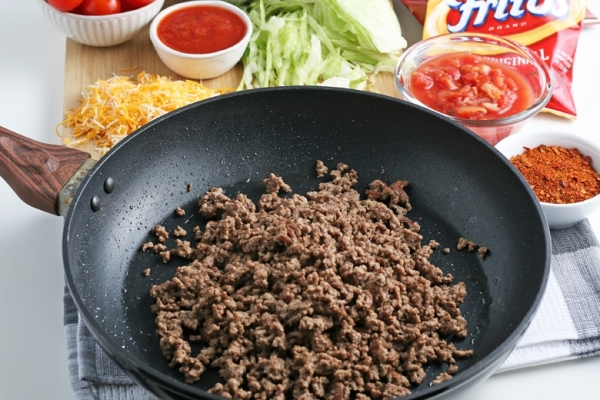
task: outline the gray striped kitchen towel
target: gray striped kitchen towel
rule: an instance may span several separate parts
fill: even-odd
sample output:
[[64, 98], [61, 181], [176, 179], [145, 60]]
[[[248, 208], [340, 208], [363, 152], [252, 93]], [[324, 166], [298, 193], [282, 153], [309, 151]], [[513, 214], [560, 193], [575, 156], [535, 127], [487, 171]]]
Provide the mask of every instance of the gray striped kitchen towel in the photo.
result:
[[[584, 220], [573, 227], [551, 231], [552, 243], [551, 271], [547, 288], [534, 319], [512, 353], [497, 372], [580, 358], [600, 355], [600, 246], [588, 221]], [[136, 400], [156, 400], [155, 396], [133, 382], [106, 354], [95, 341], [86, 327], [78, 317], [78, 312], [69, 293], [65, 290], [64, 302], [65, 312], [65, 328], [69, 374], [76, 399]]]
[[547, 287], [535, 317], [516, 347], [498, 372], [519, 368], [600, 355], [600, 248], [598, 242], [588, 221], [585, 220], [574, 226], [565, 229], [551, 230], [552, 248], [551, 270]]

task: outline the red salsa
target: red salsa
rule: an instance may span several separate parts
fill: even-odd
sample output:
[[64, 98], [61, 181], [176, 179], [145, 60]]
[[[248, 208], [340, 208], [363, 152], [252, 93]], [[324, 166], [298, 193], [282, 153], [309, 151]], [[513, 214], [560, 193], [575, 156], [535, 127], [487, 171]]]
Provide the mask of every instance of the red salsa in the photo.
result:
[[506, 117], [522, 112], [531, 106], [534, 101], [533, 89], [526, 76], [513, 67], [496, 60], [468, 53], [460, 53], [436, 56], [426, 61], [413, 72], [410, 84], [412, 94], [426, 106], [450, 116], [472, 120], [488, 120]]
[[177, 51], [192, 54], [207, 54], [223, 50], [232, 46], [241, 41], [247, 30], [243, 20], [232, 11], [217, 6], [205, 5], [199, 5], [175, 10], [164, 18], [158, 26], [157, 35], [165, 45]]

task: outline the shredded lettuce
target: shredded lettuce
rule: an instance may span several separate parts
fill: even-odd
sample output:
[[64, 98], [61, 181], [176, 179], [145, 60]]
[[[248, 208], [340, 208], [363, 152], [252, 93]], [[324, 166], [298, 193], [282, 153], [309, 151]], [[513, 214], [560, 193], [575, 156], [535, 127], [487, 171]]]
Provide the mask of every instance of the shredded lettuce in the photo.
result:
[[372, 76], [382, 71], [393, 72], [397, 58], [407, 44], [401, 34], [400, 26], [389, 0], [252, 0], [243, 6], [253, 23], [253, 35], [242, 59], [244, 67], [242, 79], [238, 89], [248, 89], [258, 87], [302, 85], [315, 85], [334, 78], [342, 78], [353, 88], [364, 88]]

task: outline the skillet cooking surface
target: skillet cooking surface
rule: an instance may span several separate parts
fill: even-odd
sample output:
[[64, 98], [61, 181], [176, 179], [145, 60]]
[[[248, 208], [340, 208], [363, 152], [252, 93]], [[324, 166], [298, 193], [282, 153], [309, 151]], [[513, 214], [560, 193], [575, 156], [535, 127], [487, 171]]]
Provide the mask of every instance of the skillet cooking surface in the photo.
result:
[[[174, 259], [166, 265], [154, 254], [140, 252], [141, 244], [152, 239], [149, 230], [160, 222], [170, 231], [179, 225], [189, 231], [201, 222], [197, 215], [197, 199], [212, 186], [223, 187], [229, 196], [242, 191], [255, 200], [265, 191], [261, 180], [271, 172], [282, 176], [297, 194], [318, 188], [314, 162], [320, 158], [331, 170], [340, 161], [359, 172], [359, 193], [375, 178], [390, 183], [398, 179], [411, 181], [407, 190], [413, 209], [407, 216], [420, 223], [425, 242], [433, 238], [453, 251], [447, 256], [436, 250], [431, 262], [467, 284], [468, 296], [461, 308], [469, 323], [469, 336], [456, 347], [475, 350], [475, 356], [459, 362], [460, 373], [453, 379], [432, 388], [428, 383], [440, 370], [432, 365], [426, 382], [405, 399], [427, 397], [491, 372], [506, 357], [532, 318], [547, 278], [550, 258], [549, 236], [539, 205], [519, 174], [495, 149], [469, 131], [429, 111], [389, 97], [350, 90], [315, 87], [252, 89], [207, 100], [180, 109], [154, 121], [124, 140], [100, 160], [83, 183], [67, 217], [64, 235], [64, 257], [68, 285], [84, 320], [104, 349], [124, 368], [148, 386], [180, 397], [213, 398], [200, 390], [209, 388], [217, 377], [211, 373], [192, 386], [183, 384], [179, 372], [169, 370], [158, 346], [149, 293], [150, 287], [171, 278], [177, 265], [188, 264]], [[474, 253], [454, 250], [460, 236], [490, 248], [490, 255], [483, 260]], [[185, 218], [173, 215], [177, 205], [187, 209]], [[153, 269], [149, 278], [141, 275], [145, 268]], [[108, 177], [114, 182], [114, 191], [106, 187]], [[100, 209], [91, 207], [93, 197]]]

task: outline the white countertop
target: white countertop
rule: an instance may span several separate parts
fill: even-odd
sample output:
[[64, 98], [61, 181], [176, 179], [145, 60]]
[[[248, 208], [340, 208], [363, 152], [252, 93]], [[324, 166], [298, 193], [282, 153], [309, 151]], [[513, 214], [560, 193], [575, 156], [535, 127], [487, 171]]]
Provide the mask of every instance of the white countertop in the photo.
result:
[[[0, 179], [0, 245], [2, 249], [0, 270], [0, 400], [73, 399], [67, 373], [62, 300], [64, 284], [61, 253], [63, 220], [32, 208], [21, 201], [4, 181]], [[63, 97], [65, 38], [46, 19], [34, 0], [5, 1], [0, 1], [0, 125], [43, 142], [60, 144], [54, 129], [63, 116]], [[473, 389], [464, 400], [484, 399], [586, 399], [597, 398], [597, 383], [600, 361], [598, 357], [497, 374]], [[540, 115], [527, 125], [526, 130], [563, 130], [583, 135], [600, 142], [600, 78], [597, 72], [600, 68], [600, 25], [586, 27], [581, 34], [575, 65], [574, 89], [578, 111], [577, 121], [571, 121], [548, 115]], [[416, 24], [408, 12], [396, 0], [407, 39], [411, 42], [410, 26]], [[600, 212], [589, 219], [600, 238]], [[590, 9], [600, 16], [600, 2], [590, 1]]]

